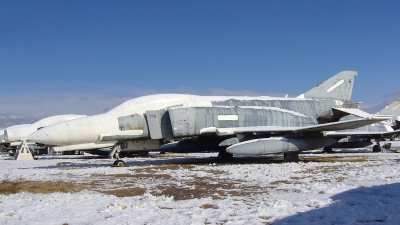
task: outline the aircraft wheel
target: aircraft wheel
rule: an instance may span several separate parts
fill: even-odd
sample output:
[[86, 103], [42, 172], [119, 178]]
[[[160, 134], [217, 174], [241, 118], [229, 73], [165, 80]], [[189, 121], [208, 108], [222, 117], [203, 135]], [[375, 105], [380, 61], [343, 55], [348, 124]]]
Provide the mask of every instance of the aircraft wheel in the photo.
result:
[[286, 163], [297, 162], [301, 161], [299, 159], [299, 153], [297, 152], [290, 152], [288, 153], [284, 153], [284, 162]]
[[221, 159], [231, 159], [233, 158], [233, 154], [226, 152], [226, 148], [224, 149], [220, 149], [219, 153], [217, 157]]
[[391, 143], [386, 143], [381, 147], [383, 148], [387, 151], [390, 151], [391, 145]]
[[122, 167], [126, 166], [125, 162], [122, 160], [115, 160], [113, 164], [113, 166], [118, 167]]
[[149, 151], [144, 151], [142, 152], [138, 152], [137, 155], [140, 156], [148, 156], [149, 155]]
[[373, 148], [373, 152], [381, 152], [381, 146], [379, 145], [374, 145]]
[[333, 153], [333, 149], [332, 148], [324, 147], [323, 150], [323, 152], [330, 154]]

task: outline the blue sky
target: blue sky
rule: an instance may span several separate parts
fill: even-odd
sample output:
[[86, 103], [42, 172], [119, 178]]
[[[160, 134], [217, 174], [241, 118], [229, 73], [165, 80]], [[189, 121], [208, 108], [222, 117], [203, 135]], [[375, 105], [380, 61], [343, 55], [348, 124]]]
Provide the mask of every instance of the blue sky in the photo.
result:
[[184, 93], [206, 95], [246, 95], [296, 96], [307, 91], [320, 82], [343, 70], [358, 70], [352, 97], [353, 102], [363, 102], [362, 108], [372, 111], [400, 97], [399, 77], [400, 63], [400, 1], [208, 1], [51, 1], [15, 1], [0, 1], [0, 105], [0, 114], [52, 115], [69, 113], [90, 114], [101, 113], [128, 99], [154, 93]]

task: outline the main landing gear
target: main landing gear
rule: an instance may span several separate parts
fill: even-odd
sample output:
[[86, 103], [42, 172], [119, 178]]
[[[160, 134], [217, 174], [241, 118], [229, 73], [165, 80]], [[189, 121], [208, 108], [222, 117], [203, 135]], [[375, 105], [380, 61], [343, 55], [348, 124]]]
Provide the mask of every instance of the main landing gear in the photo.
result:
[[326, 147], [324, 147], [322, 152], [325, 153], [331, 154], [334, 153], [332, 148]]
[[292, 162], [297, 162], [301, 161], [299, 159], [299, 153], [297, 152], [291, 152], [287, 153], [284, 153], [284, 161], [285, 163]]
[[221, 159], [229, 159], [233, 158], [233, 154], [226, 152], [226, 147], [222, 148], [219, 150], [219, 153], [217, 157]]
[[381, 148], [380, 143], [381, 140], [380, 139], [376, 139], [376, 145], [373, 146], [373, 152], [381, 152]]

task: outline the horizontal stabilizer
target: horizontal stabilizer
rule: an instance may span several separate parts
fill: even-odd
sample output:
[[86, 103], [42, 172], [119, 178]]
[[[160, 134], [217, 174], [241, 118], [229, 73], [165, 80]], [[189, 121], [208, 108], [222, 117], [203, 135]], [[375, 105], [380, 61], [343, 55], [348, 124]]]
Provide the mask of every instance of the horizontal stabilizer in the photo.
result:
[[[372, 115], [366, 112], [359, 109], [353, 108], [332, 108], [332, 110], [334, 113], [335, 114], [341, 114], [343, 116], [348, 115], [352, 115], [357, 116], [363, 118], [375, 117]], [[388, 119], [390, 119], [389, 117]]]

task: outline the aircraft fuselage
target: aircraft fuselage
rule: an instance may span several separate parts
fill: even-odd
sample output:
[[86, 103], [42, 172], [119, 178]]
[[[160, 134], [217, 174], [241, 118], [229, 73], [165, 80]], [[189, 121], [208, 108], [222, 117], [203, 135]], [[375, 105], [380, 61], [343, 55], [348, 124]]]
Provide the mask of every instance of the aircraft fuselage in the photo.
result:
[[[215, 127], [221, 128], [228, 127], [269, 126], [300, 127], [318, 124], [318, 118], [328, 112], [334, 107], [341, 107], [346, 103], [338, 100], [324, 99], [255, 97], [209, 96], [182, 95], [178, 94], [160, 94], [140, 97], [130, 100], [105, 113], [63, 122], [42, 128], [29, 136], [28, 140], [52, 146], [64, 146], [91, 143], [97, 144], [104, 143], [112, 144], [122, 139], [130, 140], [163, 139], [171, 139], [194, 136], [201, 134], [204, 128]], [[157, 122], [158, 128], [154, 126]]]

